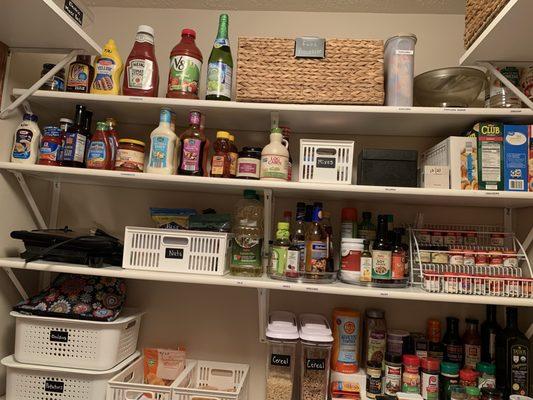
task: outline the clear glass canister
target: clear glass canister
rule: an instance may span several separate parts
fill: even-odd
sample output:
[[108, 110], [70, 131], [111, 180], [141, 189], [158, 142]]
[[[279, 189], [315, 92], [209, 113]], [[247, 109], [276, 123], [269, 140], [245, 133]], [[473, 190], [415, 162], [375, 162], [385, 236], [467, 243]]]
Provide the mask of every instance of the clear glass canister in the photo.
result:
[[299, 335], [295, 315], [289, 312], [279, 311], [270, 314], [268, 327], [266, 333], [268, 349], [266, 372], [266, 400], [292, 400], [295, 373], [296, 351]]
[[330, 327], [326, 319], [322, 315], [308, 314], [303, 314], [300, 318], [301, 361], [300, 400], [328, 400], [328, 392], [330, 369], [330, 361], [333, 338]]

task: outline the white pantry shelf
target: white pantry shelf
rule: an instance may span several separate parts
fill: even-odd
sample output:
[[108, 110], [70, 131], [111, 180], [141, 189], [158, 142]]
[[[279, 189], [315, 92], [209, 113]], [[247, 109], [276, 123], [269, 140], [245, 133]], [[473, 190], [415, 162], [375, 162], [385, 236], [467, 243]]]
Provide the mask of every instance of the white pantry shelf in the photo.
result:
[[241, 195], [243, 189], [254, 189], [258, 190], [271, 189], [276, 197], [308, 199], [321, 199], [373, 201], [383, 201], [400, 204], [439, 205], [444, 206], [501, 207], [512, 208], [533, 207], [533, 193], [528, 192], [482, 191], [469, 191], [446, 189], [434, 189], [391, 187], [290, 182], [279, 182], [170, 175], [166, 175], [61, 167], [0, 162], [0, 171], [19, 172], [26, 176], [45, 180], [87, 185], [96, 185], [129, 188], [208, 193]]
[[531, 18], [533, 14], [533, 1], [529, 0], [510, 0], [509, 2], [459, 60], [461, 65], [472, 65], [478, 61], [501, 61], [516, 62], [533, 61], [533, 52], [531, 48], [531, 38], [533, 35], [533, 26], [531, 23]]
[[[159, 118], [160, 107], [171, 107], [177, 114], [178, 126], [185, 126], [188, 120], [188, 112], [192, 109], [197, 109], [206, 114], [206, 128], [217, 129], [268, 132], [271, 125], [271, 112], [279, 112], [280, 124], [290, 126], [293, 132], [311, 134], [385, 135], [408, 136], [424, 136], [428, 137], [458, 135], [480, 120], [496, 120], [508, 123], [533, 123], [533, 111], [526, 109], [445, 108], [336, 105], [321, 105], [254, 103], [177, 99], [137, 97], [114, 95], [102, 95], [44, 91], [37, 91], [29, 99], [32, 109], [38, 116], [56, 120], [62, 117], [73, 117], [76, 104], [83, 104], [96, 114], [92, 120], [113, 117], [120, 123], [140, 124], [155, 126]], [[13, 94], [16, 98], [24, 93], [26, 89], [14, 89]]]
[[[80, 49], [90, 54], [101, 54], [101, 47], [85, 32], [86, 31], [63, 10], [64, 1], [54, 0], [2, 0], [0, 15], [0, 40], [12, 48], [38, 49], [55, 50], [59, 52], [69, 51], [73, 49]], [[89, 18], [85, 9], [85, 26]]]
[[27, 263], [19, 258], [0, 258], [0, 267], [4, 268], [57, 273], [68, 273], [85, 275], [104, 276], [128, 279], [222, 286], [302, 292], [363, 297], [421, 301], [478, 304], [512, 305], [516, 306], [533, 307], [533, 299], [486, 296], [456, 295], [433, 293], [428, 293], [419, 288], [412, 287], [403, 289], [383, 289], [362, 287], [339, 282], [323, 284], [295, 283], [273, 280], [266, 276], [254, 278], [250, 277], [235, 277], [230, 275], [220, 276], [208, 276], [193, 274], [129, 270], [118, 267], [93, 268], [82, 265], [41, 261]]

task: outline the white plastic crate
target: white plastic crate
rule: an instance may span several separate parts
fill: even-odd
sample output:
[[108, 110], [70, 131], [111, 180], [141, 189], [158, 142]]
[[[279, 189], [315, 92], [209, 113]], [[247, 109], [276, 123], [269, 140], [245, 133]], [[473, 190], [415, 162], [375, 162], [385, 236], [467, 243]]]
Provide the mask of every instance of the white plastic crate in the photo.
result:
[[[249, 366], [245, 364], [226, 363], [207, 361], [196, 361], [194, 364], [188, 365], [185, 371], [180, 376], [172, 387], [173, 400], [248, 400], [249, 372]], [[212, 388], [218, 388], [223, 390], [215, 390]]]
[[[144, 358], [141, 357], [110, 380], [107, 389], [107, 393], [106, 400], [123, 400], [142, 399], [165, 400], [172, 400], [172, 390], [171, 386], [161, 386], [144, 384]], [[195, 361], [187, 360], [187, 366], [184, 372], [176, 380], [172, 386], [178, 382], [182, 376], [193, 368]]]
[[101, 400], [105, 398], [108, 380], [115, 375], [138, 357], [140, 353], [137, 352], [113, 368], [105, 371], [94, 371], [70, 368], [51, 367], [19, 363], [11, 356], [5, 358], [0, 362], [7, 367], [6, 390], [6, 399], [13, 400]]
[[126, 227], [124, 243], [123, 268], [128, 269], [188, 273], [211, 275], [223, 275], [229, 272], [230, 251], [232, 234], [227, 233], [181, 230], [132, 227]]
[[352, 183], [354, 156], [354, 141], [327, 140], [322, 140], [300, 139], [300, 148], [299, 181], [304, 182], [327, 183], [350, 184]]
[[135, 312], [131, 310], [125, 310], [124, 314], [112, 322], [100, 322], [26, 315], [11, 311], [11, 316], [16, 318], [15, 352], [14, 357], [18, 363], [65, 367], [102, 371], [112, 368], [133, 354], [136, 350], [142, 313]]

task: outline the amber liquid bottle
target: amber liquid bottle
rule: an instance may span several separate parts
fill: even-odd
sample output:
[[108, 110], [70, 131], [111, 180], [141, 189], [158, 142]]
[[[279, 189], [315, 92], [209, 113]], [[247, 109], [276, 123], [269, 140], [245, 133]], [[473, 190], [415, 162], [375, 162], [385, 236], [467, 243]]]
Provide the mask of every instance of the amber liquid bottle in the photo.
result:
[[181, 146], [181, 161], [178, 173], [181, 175], [204, 176], [204, 153], [206, 146], [206, 138], [200, 127], [201, 121], [201, 113], [197, 111], [191, 111], [189, 115], [189, 128], [180, 136]]
[[475, 369], [477, 364], [481, 361], [481, 338], [479, 334], [478, 329], [479, 322], [477, 319], [473, 319], [467, 318], [465, 331], [463, 336], [464, 354], [464, 362], [466, 368]]

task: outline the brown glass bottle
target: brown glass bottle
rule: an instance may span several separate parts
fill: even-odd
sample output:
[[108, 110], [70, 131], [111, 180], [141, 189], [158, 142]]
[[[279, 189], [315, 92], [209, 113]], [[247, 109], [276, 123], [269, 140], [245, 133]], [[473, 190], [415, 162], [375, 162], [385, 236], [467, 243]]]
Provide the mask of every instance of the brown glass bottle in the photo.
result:
[[443, 338], [444, 350], [444, 361], [458, 363], [459, 365], [463, 365], [463, 347], [461, 339], [459, 335], [459, 320], [454, 317], [446, 317], [447, 324], [447, 328], [445, 334]]
[[481, 338], [479, 334], [478, 329], [479, 321], [476, 319], [467, 318], [465, 331], [463, 336], [464, 354], [464, 364], [466, 368], [475, 369], [477, 364], [481, 361]]
[[441, 341], [441, 324], [439, 320], [435, 319], [429, 319], [427, 323], [428, 354], [428, 357], [432, 358], [436, 358], [442, 361], [444, 357], [444, 347]]
[[181, 147], [181, 161], [178, 173], [181, 175], [202, 176], [204, 175], [204, 154], [207, 140], [200, 127], [201, 121], [201, 113], [198, 111], [192, 110], [189, 115], [189, 128], [180, 135]]

